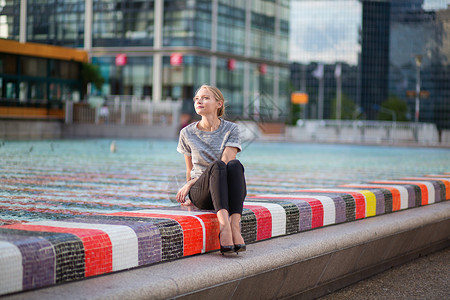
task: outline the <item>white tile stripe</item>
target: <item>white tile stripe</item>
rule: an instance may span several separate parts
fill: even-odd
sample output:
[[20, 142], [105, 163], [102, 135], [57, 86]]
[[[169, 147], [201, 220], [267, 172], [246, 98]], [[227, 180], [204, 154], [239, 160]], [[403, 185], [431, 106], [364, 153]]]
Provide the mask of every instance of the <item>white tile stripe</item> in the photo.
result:
[[4, 241], [0, 241], [0, 295], [13, 292], [21, 291], [23, 288], [22, 284], [23, 282], [23, 274], [22, 255], [18, 247], [11, 243]]
[[[348, 192], [354, 192], [359, 194], [363, 196], [364, 197], [365, 205], [365, 213], [364, 217], [367, 217], [368, 215], [368, 208], [367, 197], [363, 192], [363, 191], [372, 192], [368, 190], [361, 190], [349, 188], [331, 188], [329, 189], [321, 189], [324, 190], [329, 191]], [[376, 198], [374, 194], [375, 199], [376, 201]], [[376, 203], [375, 204], [376, 206]]]
[[[415, 181], [401, 180], [393, 180], [388, 182], [403, 184], [411, 184], [418, 183], [423, 184], [427, 187], [428, 193], [428, 203], [434, 203], [435, 201], [435, 192], [434, 185], [430, 182]], [[422, 189], [421, 190], [422, 192]]]
[[323, 223], [324, 221], [324, 226], [337, 223], [336, 222], [336, 209], [335, 204], [332, 198], [327, 196], [319, 196], [311, 194], [309, 195], [302, 195], [303, 198], [313, 198], [318, 200], [322, 203], [324, 211], [324, 218]]
[[[367, 217], [368, 215], [368, 205], [366, 195], [365, 195], [360, 191], [362, 190], [354, 190], [343, 188], [319, 188], [315, 189], [310, 189], [313, 190], [331, 192], [344, 192], [342, 193], [349, 192], [356, 192], [364, 197], [365, 204], [365, 208], [364, 217]], [[300, 191], [301, 193], [301, 190]], [[355, 200], [356, 202], [356, 199]]]
[[[445, 182], [450, 183], [450, 178], [435, 177], [432, 177], [428, 178], [421, 178], [425, 180], [428, 179], [435, 179], [443, 181], [447, 181]], [[445, 186], [446, 190], [446, 192], [444, 194], [444, 199], [440, 199], [443, 201], [447, 200], [447, 186]]]
[[197, 219], [200, 223], [202, 227], [203, 239], [203, 243], [201, 253], [205, 253], [206, 249], [206, 228], [203, 220], [197, 216], [191, 216]]
[[215, 214], [211, 212], [207, 212], [189, 211], [167, 210], [151, 209], [147, 209], [145, 210], [133, 211], [133, 213], [157, 214], [180, 216], [194, 217], [195, 218], [199, 221], [202, 227], [203, 237], [203, 244], [202, 248], [201, 253], [205, 253], [206, 251], [206, 227], [203, 220], [201, 218], [197, 217], [198, 215], [213, 214]]
[[214, 212], [210, 212], [192, 211], [188, 211], [172, 210], [152, 209], [147, 209], [143, 210], [131, 211], [133, 213], [149, 213], [160, 214], [173, 215], [192, 216], [210, 214], [214, 214]]
[[58, 227], [67, 228], [92, 229], [103, 230], [109, 237], [112, 244], [112, 264], [113, 271], [116, 271], [138, 266], [138, 240], [135, 231], [127, 226], [120, 225], [98, 224], [83, 223], [59, 221], [42, 221], [38, 222], [33, 222], [28, 224], [33, 225], [37, 225]]
[[400, 209], [404, 209], [408, 208], [408, 191], [404, 186], [387, 183], [385, 184], [357, 184], [363, 186], [363, 187], [376, 188], [390, 187], [395, 188], [399, 191], [400, 195]]
[[248, 202], [249, 205], [262, 206], [268, 209], [270, 212], [272, 219], [272, 237], [278, 236], [287, 234], [286, 233], [286, 211], [281, 205], [273, 203], [263, 202], [255, 202], [251, 201], [253, 202]]
[[[412, 177], [403, 179], [404, 180], [412, 179], [415, 180], [421, 180], [438, 181], [445, 181], [448, 185], [450, 182], [450, 178], [434, 177]], [[441, 199], [441, 201], [443, 201], [447, 199], [447, 185], [443, 184], [445, 185], [446, 192], [444, 194], [444, 199]]]
[[324, 225], [336, 224], [336, 209], [335, 204], [332, 198], [328, 196], [320, 196], [313, 194], [304, 194], [300, 195], [290, 194], [265, 194], [256, 196], [261, 198], [268, 197], [266, 198], [272, 197], [276, 198], [283, 199], [283, 197], [300, 200], [304, 198], [311, 198], [319, 200], [322, 204], [324, 209]]
[[427, 186], [428, 192], [428, 204], [435, 203], [436, 197], [435, 199], [436, 193], [435, 187], [432, 182], [426, 181], [413, 181], [411, 182], [416, 182], [421, 183]]

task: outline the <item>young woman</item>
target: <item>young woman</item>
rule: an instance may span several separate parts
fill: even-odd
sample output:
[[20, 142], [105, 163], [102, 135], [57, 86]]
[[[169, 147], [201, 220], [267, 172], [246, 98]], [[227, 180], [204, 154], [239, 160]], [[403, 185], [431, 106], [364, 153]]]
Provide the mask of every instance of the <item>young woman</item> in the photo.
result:
[[219, 89], [212, 86], [204, 85], [199, 88], [194, 98], [195, 112], [201, 116], [201, 120], [187, 126], [181, 130], [177, 151], [184, 155], [186, 166], [186, 175], [187, 183], [177, 192], [177, 201], [184, 205], [194, 205], [200, 209], [216, 211], [220, 229], [219, 240], [221, 253], [246, 251], [246, 245], [241, 234], [240, 223], [244, 200], [246, 196], [246, 184], [244, 174], [244, 166], [236, 159], [236, 155], [241, 149], [239, 134], [237, 125], [222, 118], [225, 111], [225, 100]]

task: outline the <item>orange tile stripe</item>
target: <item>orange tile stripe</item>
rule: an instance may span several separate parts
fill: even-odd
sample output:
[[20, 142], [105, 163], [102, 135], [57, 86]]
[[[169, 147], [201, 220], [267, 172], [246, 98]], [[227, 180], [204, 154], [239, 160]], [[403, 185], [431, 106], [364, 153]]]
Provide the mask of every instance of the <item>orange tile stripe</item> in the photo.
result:
[[203, 230], [199, 220], [191, 216], [170, 215], [166, 214], [148, 213], [139, 213], [139, 211], [131, 211], [129, 212], [119, 212], [107, 215], [118, 216], [124, 216], [152, 218], [166, 219], [170, 219], [174, 220], [179, 223], [182, 228], [183, 234], [183, 255], [186, 256], [197, 254], [202, 252], [203, 246]]
[[420, 187], [421, 193], [421, 205], [427, 205], [428, 203], [428, 189], [426, 185], [425, 184], [412, 181], [372, 181], [372, 183], [379, 184], [407, 184], [416, 185]]

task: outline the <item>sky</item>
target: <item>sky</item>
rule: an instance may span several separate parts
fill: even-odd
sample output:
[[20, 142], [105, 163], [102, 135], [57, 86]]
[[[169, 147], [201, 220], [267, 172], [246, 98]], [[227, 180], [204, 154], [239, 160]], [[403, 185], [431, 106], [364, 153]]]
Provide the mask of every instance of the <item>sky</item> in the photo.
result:
[[358, 43], [358, 31], [361, 25], [361, 3], [356, 0], [339, 1], [333, 0], [309, 1], [300, 1], [291, 1], [291, 19], [290, 56], [291, 61], [306, 63], [313, 61], [327, 63], [332, 63], [338, 61], [342, 61], [351, 64], [357, 64], [357, 54], [360, 50], [360, 46]]
[[[345, 62], [351, 65], [356, 65], [359, 53], [361, 48], [358, 41], [362, 20], [362, 5], [360, 1], [356, 0], [291, 0], [290, 41], [290, 52], [289, 57], [290, 61], [303, 63], [318, 62], [326, 63]], [[425, 0], [423, 7], [426, 10], [446, 9], [450, 4], [450, 0]]]
[[448, 7], [449, 4], [450, 6], [450, 0], [425, 0], [424, 3], [423, 7], [426, 11], [427, 10], [444, 9]]

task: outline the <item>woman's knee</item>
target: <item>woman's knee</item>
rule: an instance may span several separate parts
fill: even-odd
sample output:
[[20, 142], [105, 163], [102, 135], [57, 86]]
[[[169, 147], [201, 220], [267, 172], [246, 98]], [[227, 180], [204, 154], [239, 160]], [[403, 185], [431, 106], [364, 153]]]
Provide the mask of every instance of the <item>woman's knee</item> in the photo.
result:
[[244, 172], [244, 167], [239, 160], [235, 159], [228, 162], [227, 166], [227, 170], [232, 172], [235, 171], [240, 171]]
[[211, 173], [218, 172], [222, 172], [227, 170], [227, 166], [224, 162], [220, 160], [217, 160], [212, 163], [211, 163], [210, 167], [210, 171]]

